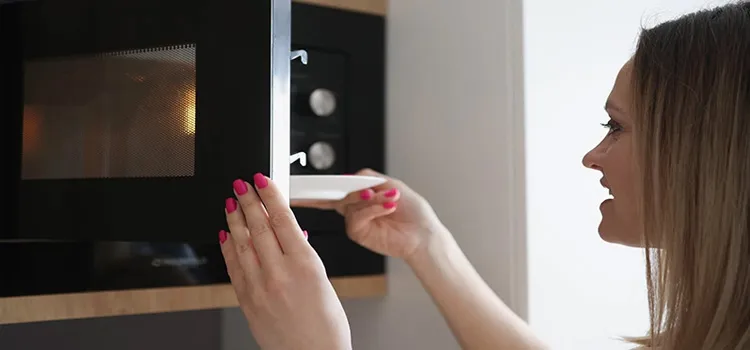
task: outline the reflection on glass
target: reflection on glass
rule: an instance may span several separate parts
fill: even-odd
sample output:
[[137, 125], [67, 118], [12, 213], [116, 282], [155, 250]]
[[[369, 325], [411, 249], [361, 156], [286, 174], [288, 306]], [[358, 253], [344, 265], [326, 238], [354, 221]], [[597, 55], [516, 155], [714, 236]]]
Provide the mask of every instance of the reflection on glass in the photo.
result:
[[207, 256], [196, 252], [191, 245], [185, 243], [131, 242], [97, 242], [93, 262], [96, 283], [107, 288], [129, 288], [135, 285], [146, 287], [159, 287], [169, 285], [196, 285], [211, 278], [206, 268], [209, 261]]
[[54, 58], [24, 62], [24, 102], [22, 179], [52, 179], [193, 176], [194, 169], [196, 118], [195, 46], [187, 45], [77, 57]]

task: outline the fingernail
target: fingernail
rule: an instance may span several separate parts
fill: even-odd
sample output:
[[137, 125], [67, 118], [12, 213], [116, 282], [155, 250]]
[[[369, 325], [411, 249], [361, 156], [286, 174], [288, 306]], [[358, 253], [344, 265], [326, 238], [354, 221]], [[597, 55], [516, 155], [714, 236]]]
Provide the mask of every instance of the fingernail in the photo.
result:
[[243, 195], [243, 194], [247, 193], [248, 189], [246, 184], [244, 180], [238, 179], [233, 182], [233, 187], [235, 192], [239, 195]]
[[303, 234], [306, 240], [308, 239], [308, 232], [305, 230], [303, 230]]
[[219, 235], [219, 239], [221, 244], [223, 244], [227, 239], [227, 234], [224, 230], [220, 230]]
[[227, 213], [231, 213], [235, 211], [237, 208], [237, 202], [232, 198], [227, 198], [225, 204]]
[[397, 203], [395, 202], [387, 202], [383, 204], [383, 207], [387, 209], [391, 209], [396, 207], [397, 205]]
[[394, 188], [389, 190], [383, 195], [386, 197], [390, 198], [395, 197], [398, 193], [398, 189]]
[[360, 192], [360, 196], [362, 200], [369, 200], [372, 196], [372, 192], [368, 189], [367, 189]]
[[265, 188], [268, 184], [267, 178], [262, 174], [260, 173], [256, 173], [253, 178], [255, 186], [260, 189]]

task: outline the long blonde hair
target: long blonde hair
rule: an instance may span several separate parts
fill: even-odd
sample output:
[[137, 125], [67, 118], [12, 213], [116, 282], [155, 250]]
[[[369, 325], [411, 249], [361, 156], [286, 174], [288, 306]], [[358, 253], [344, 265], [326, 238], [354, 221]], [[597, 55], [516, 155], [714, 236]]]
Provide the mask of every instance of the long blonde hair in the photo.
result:
[[647, 346], [664, 349], [750, 349], [750, 3], [745, 1], [690, 14], [642, 32], [633, 61], [634, 121], [634, 141], [640, 203], [639, 211], [645, 244], [650, 313], [650, 335], [641, 342]]

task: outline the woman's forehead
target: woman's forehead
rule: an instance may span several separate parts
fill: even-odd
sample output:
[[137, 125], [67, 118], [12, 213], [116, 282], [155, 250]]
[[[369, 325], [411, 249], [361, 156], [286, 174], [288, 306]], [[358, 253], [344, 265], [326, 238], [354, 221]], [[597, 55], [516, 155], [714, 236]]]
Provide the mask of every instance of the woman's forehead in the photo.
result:
[[632, 60], [630, 60], [624, 64], [618, 73], [614, 83], [614, 85], [606, 102], [605, 107], [606, 110], [611, 113], [617, 113], [623, 116], [627, 116], [631, 98], [631, 90]]

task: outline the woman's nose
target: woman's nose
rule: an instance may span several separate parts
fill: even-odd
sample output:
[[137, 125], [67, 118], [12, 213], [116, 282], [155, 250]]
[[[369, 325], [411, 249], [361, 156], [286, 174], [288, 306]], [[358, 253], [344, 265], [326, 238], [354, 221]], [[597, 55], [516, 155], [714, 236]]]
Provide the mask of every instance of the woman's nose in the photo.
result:
[[582, 160], [583, 166], [592, 169], [597, 170], [601, 170], [601, 166], [599, 161], [601, 158], [601, 152], [599, 149], [599, 145], [585, 154]]

